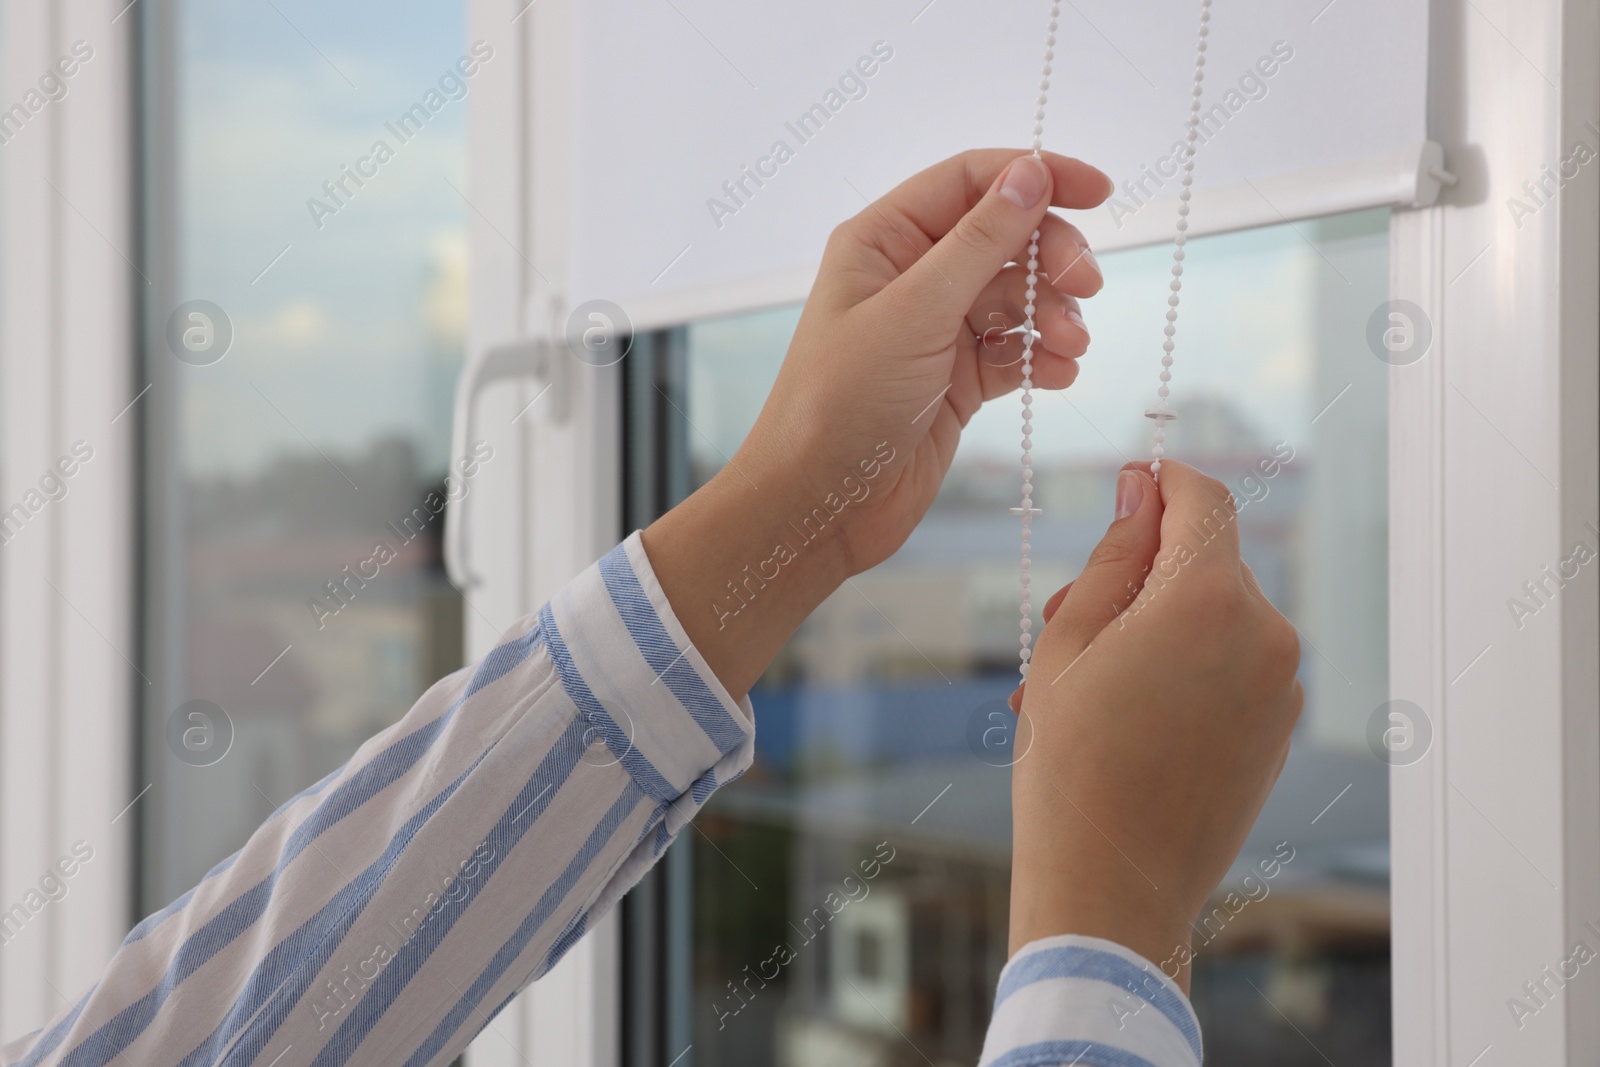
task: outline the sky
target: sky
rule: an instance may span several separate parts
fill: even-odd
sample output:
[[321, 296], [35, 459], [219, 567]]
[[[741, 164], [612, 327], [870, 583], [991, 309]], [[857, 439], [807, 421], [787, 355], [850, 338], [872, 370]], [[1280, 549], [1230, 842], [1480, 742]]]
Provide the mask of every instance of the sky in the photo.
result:
[[[304, 451], [308, 440], [333, 453], [359, 450], [375, 437], [396, 433], [415, 439], [429, 467], [444, 467], [450, 393], [461, 354], [467, 303], [466, 220], [466, 102], [449, 101], [405, 144], [384, 127], [426, 94], [467, 48], [463, 4], [409, 0], [322, 5], [299, 0], [192, 0], [181, 5], [181, 60], [178, 67], [181, 263], [177, 265], [180, 299], [209, 299], [224, 308], [235, 328], [235, 344], [223, 360], [207, 367], [182, 367], [186, 464], [192, 472], [231, 473], [253, 470], [285, 450]], [[335, 206], [321, 186], [370, 153], [381, 138], [394, 152], [335, 213], [314, 220], [308, 199]]]

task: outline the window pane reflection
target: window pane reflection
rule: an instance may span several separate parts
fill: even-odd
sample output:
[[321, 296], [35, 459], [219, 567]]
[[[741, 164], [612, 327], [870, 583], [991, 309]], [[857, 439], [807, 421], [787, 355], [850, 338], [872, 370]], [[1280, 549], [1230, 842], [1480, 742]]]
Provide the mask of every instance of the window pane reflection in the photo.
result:
[[[974, 1063], [1006, 951], [1010, 773], [973, 741], [1015, 682], [1017, 415], [1015, 400], [991, 405], [973, 420], [934, 509], [898, 554], [835, 595], [808, 620], [752, 695], [758, 713], [757, 763], [744, 778], [717, 793], [685, 847], [693, 873], [691, 1053], [694, 1064]], [[1307, 703], [1291, 758], [1237, 865], [1196, 927], [1194, 1001], [1206, 1028], [1209, 1064], [1389, 1063], [1387, 772], [1366, 743], [1367, 724], [1387, 695], [1387, 368], [1366, 346], [1367, 318], [1387, 297], [1387, 215], [1379, 211], [1197, 240], [1189, 245], [1174, 397], [1183, 417], [1169, 432], [1170, 452], [1227, 482], [1241, 502], [1242, 551], [1270, 597], [1301, 630]], [[1115, 471], [1125, 460], [1148, 457], [1150, 424], [1140, 415], [1154, 397], [1170, 250], [1162, 247], [1102, 255], [1107, 288], [1085, 307], [1094, 340], [1074, 389], [1035, 401], [1035, 584], [1052, 589], [1076, 574], [1112, 516]], [[690, 456], [695, 484], [705, 481], [740, 443], [772, 382], [799, 312], [788, 309], [693, 325], [685, 333]]]
[[[142, 908], [157, 908], [195, 883], [285, 801], [338, 766], [369, 736], [396, 720], [427, 685], [460, 664], [461, 606], [439, 566], [440, 491], [445, 473], [452, 383], [462, 352], [466, 306], [466, 203], [452, 187], [465, 189], [466, 103], [472, 82], [455, 65], [469, 53], [463, 4], [404, 0], [327, 6], [300, 0], [149, 0], [142, 5], [145, 262], [152, 282], [147, 303], [146, 486], [145, 777], [153, 786], [142, 802]], [[231, 347], [207, 349], [210, 338], [232, 330]]]

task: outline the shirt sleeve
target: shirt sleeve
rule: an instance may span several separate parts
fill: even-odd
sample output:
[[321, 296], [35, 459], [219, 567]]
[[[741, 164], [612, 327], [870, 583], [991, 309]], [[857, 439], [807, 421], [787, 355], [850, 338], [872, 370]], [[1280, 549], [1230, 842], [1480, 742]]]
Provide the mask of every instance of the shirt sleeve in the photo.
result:
[[1012, 958], [1001, 973], [980, 1067], [1197, 1067], [1203, 1059], [1200, 1029], [1192, 1007], [1181, 989], [1146, 958], [1116, 943], [1092, 937], [1065, 935], [1030, 942]]
[[717, 787], [744, 772], [753, 756], [753, 721], [748, 700], [734, 703], [685, 637], [634, 534], [530, 616], [518, 622], [482, 660], [434, 684], [400, 722], [366, 742], [344, 767], [289, 801], [191, 891], [137, 926], [118, 949], [97, 985], [43, 1029], [0, 1049], [0, 1065], [212, 1064], [446, 1064], [518, 991], [543, 974], [640, 878]]

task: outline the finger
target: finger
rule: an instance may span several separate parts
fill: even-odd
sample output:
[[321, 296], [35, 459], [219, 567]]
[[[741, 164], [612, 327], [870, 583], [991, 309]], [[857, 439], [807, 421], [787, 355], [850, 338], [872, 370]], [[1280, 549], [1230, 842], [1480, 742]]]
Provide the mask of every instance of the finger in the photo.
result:
[[1263, 802], [1283, 772], [1292, 749], [1293, 741], [1293, 729], [1299, 718], [1304, 702], [1304, 691], [1299, 680], [1295, 679], [1283, 702], [1284, 719], [1287, 727], [1276, 769], [1270, 777], [1262, 783], [1261, 798]]
[[[965, 318], [967, 328], [982, 341], [983, 357], [991, 365], [1003, 367], [1016, 363], [1021, 357], [1023, 338], [1019, 330], [1026, 318], [1027, 268], [1012, 266], [1004, 269], [989, 281]], [[1041, 283], [1035, 289], [1033, 322], [1038, 335], [1034, 344], [1059, 355], [1077, 357], [1087, 350], [1090, 339], [1078, 299]]]
[[[1073, 582], [1070, 581], [1049, 598], [1043, 609], [1043, 619], [1047, 625], [1056, 613], [1073, 586]], [[1025, 689], [1025, 682], [1017, 686], [1006, 702], [1014, 713], [1020, 713], [1021, 704]]]
[[1270, 603], [1252, 569], [1241, 559], [1240, 566], [1247, 589], [1260, 599]]
[[[963, 391], [951, 400], [965, 423], [983, 403], [1014, 392], [1021, 386], [1024, 337], [1020, 330], [1003, 332], [1014, 317], [1001, 311], [977, 312], [993, 324], [980, 336], [972, 332], [975, 325], [969, 317], [967, 336], [970, 342], [962, 345], [957, 373], [964, 381], [970, 373], [977, 387]], [[1032, 380], [1035, 390], [1061, 390], [1072, 386], [1079, 373], [1078, 357], [1086, 350], [1089, 336], [1074, 298], [1060, 294], [1040, 294], [1035, 299], [1046, 302], [1036, 308], [1036, 315], [1048, 320], [1035, 325], [1044, 332], [1033, 342]]]
[[1009, 261], [1028, 258], [1029, 239], [1044, 217], [1052, 191], [1052, 172], [1039, 160], [1027, 155], [1017, 157], [999, 174], [979, 200], [933, 245], [882, 291], [881, 297], [892, 310], [892, 317], [924, 322], [925, 326], [942, 335], [956, 324], [954, 316], [965, 315], [989, 282]]
[[[1020, 343], [1013, 338], [1009, 347], [1017, 352], [1016, 356], [1001, 355], [979, 348], [975, 354], [978, 380], [977, 403], [985, 403], [1015, 392], [1021, 385]], [[1032, 386], [1034, 390], [1058, 391], [1070, 387], [1077, 379], [1080, 370], [1078, 357], [1053, 352], [1037, 343], [1033, 347], [1032, 372]], [[1007, 361], [1001, 365], [991, 362], [1001, 357]], [[962, 403], [974, 405], [974, 401], [963, 398]]]
[[1052, 619], [1073, 586], [1073, 582], [1070, 581], [1049, 598], [1043, 609], [1043, 619], [1047, 623]]
[[1183, 546], [1197, 565], [1227, 567], [1237, 571], [1241, 563], [1236, 505], [1230, 492], [1224, 484], [1183, 463], [1163, 459], [1159, 476], [1159, 484], [1165, 509], [1162, 525], [1162, 546]]
[[[979, 405], [1015, 391], [1021, 383], [1021, 345], [1014, 334], [985, 343], [984, 338], [974, 338], [970, 346], [972, 353], [963, 355], [974, 364], [973, 373], [977, 379], [975, 394], [971, 399], [965, 397], [957, 404], [964, 419], [970, 419]], [[1034, 389], [1055, 391], [1067, 388], [1075, 381], [1079, 371], [1078, 356], [1053, 352], [1037, 343], [1033, 347], [1032, 380]]]
[[[879, 200], [876, 205], [892, 218], [908, 222], [933, 242], [945, 236], [983, 197], [1009, 165], [1023, 154], [1020, 149], [975, 149], [943, 160], [907, 179]], [[1098, 207], [1114, 191], [1110, 177], [1082, 161], [1044, 151], [1040, 156], [1053, 177], [1052, 206], [1079, 209]], [[870, 225], [875, 215], [864, 211], [860, 219]]]
[[1040, 639], [1060, 644], [1069, 663], [1082, 653], [1105, 626], [1117, 617], [1137, 595], [1160, 547], [1164, 524], [1161, 493], [1142, 464], [1129, 464], [1119, 473], [1117, 485], [1117, 515], [1042, 634]]
[[1092, 297], [1104, 286], [1103, 274], [1087, 240], [1078, 228], [1065, 220], [1052, 215], [1046, 215], [1041, 226], [1040, 252], [1039, 256], [1041, 279], [1052, 288], [1079, 297]]
[[[977, 351], [980, 399], [984, 403], [1014, 392], [1020, 387], [1021, 379], [1020, 346], [1013, 341], [1011, 346], [1018, 354], [1014, 356], [981, 349]], [[1052, 352], [1036, 343], [1033, 350], [1032, 369], [1032, 385], [1035, 390], [1057, 391], [1068, 388], [1075, 382], [1079, 372], [1078, 356]], [[995, 359], [1005, 359], [1003, 364], [995, 364]]]

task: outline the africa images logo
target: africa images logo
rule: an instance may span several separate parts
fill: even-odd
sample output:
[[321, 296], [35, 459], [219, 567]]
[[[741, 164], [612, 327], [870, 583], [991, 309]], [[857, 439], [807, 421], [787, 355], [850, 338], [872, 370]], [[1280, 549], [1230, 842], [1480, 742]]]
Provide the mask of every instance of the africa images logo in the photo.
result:
[[1395, 766], [1409, 765], [1423, 758], [1431, 746], [1432, 736], [1431, 720], [1421, 707], [1409, 700], [1397, 699], [1382, 704], [1372, 712], [1367, 723], [1366, 738], [1370, 749], [1380, 761]]

